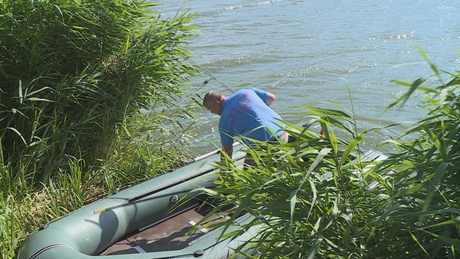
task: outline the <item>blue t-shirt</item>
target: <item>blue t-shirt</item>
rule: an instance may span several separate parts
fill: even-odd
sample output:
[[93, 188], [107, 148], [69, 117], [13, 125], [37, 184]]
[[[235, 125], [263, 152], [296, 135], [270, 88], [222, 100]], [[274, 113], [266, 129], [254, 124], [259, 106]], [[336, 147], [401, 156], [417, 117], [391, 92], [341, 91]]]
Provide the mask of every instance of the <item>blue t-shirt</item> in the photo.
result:
[[283, 133], [278, 125], [280, 122], [281, 117], [265, 104], [265, 103], [270, 93], [254, 88], [245, 88], [238, 91], [234, 94], [225, 98], [222, 105], [222, 111], [219, 123], [219, 129], [222, 146], [228, 146], [233, 144], [235, 136], [241, 136], [243, 141], [248, 144], [252, 143], [250, 139], [265, 141], [273, 139], [275, 134], [279, 136]]

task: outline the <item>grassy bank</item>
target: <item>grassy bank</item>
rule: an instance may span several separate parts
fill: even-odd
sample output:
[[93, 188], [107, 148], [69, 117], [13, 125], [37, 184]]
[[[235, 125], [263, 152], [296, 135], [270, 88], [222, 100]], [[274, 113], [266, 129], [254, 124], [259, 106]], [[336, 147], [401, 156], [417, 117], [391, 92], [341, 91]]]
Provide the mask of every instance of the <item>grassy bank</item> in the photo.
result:
[[[187, 63], [190, 54], [186, 40], [194, 35], [190, 20], [192, 16], [186, 13], [179, 13], [169, 21], [161, 18], [151, 2], [138, 0], [126, 1], [111, 0], [97, 1], [39, 0], [34, 1], [3, 0], [0, 9], [0, 115], [0, 252], [3, 258], [12, 258], [27, 234], [54, 218], [64, 215], [125, 185], [137, 183], [169, 170], [183, 163], [186, 155], [181, 151], [178, 139], [170, 136], [174, 133], [181, 137], [187, 123], [193, 123], [194, 115], [176, 106], [176, 101], [188, 92], [186, 77], [196, 74], [197, 68]], [[168, 109], [176, 112], [163, 116]]]

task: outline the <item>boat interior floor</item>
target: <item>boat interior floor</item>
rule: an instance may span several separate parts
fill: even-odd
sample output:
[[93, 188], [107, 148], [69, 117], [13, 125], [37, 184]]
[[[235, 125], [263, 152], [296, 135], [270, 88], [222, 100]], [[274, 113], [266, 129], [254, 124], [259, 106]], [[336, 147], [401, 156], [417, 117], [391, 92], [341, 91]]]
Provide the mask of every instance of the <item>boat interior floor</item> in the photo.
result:
[[[226, 212], [213, 214], [203, 222], [204, 217], [209, 211], [209, 206], [200, 206], [196, 205], [175, 215], [172, 217], [137, 232], [112, 245], [99, 255], [115, 255], [167, 251], [178, 250], [188, 246], [196, 240], [210, 231], [213, 224], [225, 221], [228, 216]], [[201, 225], [195, 225], [199, 223]]]

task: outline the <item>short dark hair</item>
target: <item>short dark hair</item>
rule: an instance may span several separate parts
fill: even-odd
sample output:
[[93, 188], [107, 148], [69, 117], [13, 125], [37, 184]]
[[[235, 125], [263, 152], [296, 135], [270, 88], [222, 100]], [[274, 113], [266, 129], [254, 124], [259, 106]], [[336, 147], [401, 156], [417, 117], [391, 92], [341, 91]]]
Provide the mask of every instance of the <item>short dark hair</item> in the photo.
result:
[[209, 98], [210, 92], [209, 92], [204, 95], [202, 105], [205, 106], [205, 104], [208, 100]]
[[203, 98], [203, 105], [204, 107], [206, 103], [211, 100], [216, 99], [216, 100], [222, 96], [222, 93], [219, 92], [214, 90], [212, 90], [205, 94], [205, 96]]

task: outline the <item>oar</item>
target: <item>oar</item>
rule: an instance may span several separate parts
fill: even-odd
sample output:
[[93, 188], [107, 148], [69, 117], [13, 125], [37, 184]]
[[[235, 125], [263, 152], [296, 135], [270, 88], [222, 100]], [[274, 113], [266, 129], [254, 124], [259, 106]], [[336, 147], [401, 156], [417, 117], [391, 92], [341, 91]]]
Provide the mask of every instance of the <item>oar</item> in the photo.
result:
[[216, 154], [219, 154], [221, 151], [221, 149], [217, 149], [217, 150], [210, 152], [201, 156], [195, 158], [191, 161], [186, 164], [188, 164], [202, 160]]

